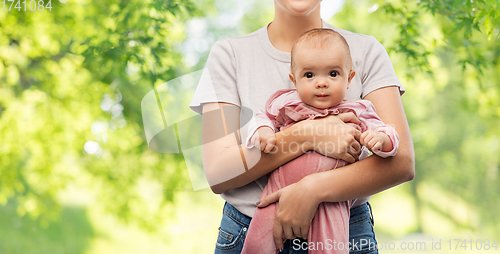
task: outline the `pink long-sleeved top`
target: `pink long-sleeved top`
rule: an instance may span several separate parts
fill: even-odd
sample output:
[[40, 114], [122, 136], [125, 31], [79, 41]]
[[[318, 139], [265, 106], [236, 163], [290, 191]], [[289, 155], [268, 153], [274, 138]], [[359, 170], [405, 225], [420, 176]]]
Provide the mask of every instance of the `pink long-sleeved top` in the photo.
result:
[[[393, 145], [393, 150], [388, 152], [372, 151], [377, 155], [384, 158], [396, 155], [399, 143], [399, 138], [394, 128], [384, 124], [378, 116], [372, 103], [366, 100], [350, 101], [344, 101], [333, 107], [325, 109], [320, 109], [307, 105], [301, 101], [295, 89], [282, 89], [273, 94], [266, 103], [265, 109], [258, 112], [248, 125], [248, 131], [249, 135], [246, 141], [246, 146], [252, 149], [251, 138], [259, 127], [268, 126], [276, 132], [285, 129], [302, 120], [311, 119], [348, 112], [352, 112], [363, 122], [359, 125], [347, 123], [363, 132], [369, 129], [382, 132], [388, 135]], [[326, 253], [348, 253], [350, 208], [354, 200], [339, 202], [325, 202], [320, 204], [310, 226], [308, 237], [308, 249], [309, 253], [321, 254]], [[340, 167], [345, 166], [348, 162], [327, 157], [313, 151], [309, 151], [304, 154], [292, 160], [270, 173], [267, 184], [260, 199], [284, 187], [297, 182], [307, 175]], [[273, 254], [277, 252], [273, 237], [273, 229], [275, 216], [277, 209], [276, 202], [266, 207], [257, 209], [251, 221], [241, 254]]]

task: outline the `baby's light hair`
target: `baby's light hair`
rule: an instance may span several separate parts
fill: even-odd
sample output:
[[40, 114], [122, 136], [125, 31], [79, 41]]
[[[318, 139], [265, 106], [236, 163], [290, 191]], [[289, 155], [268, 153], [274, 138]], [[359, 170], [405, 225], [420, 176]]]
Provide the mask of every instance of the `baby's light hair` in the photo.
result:
[[293, 73], [294, 61], [294, 56], [298, 50], [303, 49], [312, 49], [321, 48], [326, 46], [330, 44], [337, 47], [342, 47], [341, 49], [346, 53], [347, 63], [348, 70], [352, 69], [352, 58], [351, 58], [349, 46], [347, 42], [344, 37], [334, 30], [330, 29], [316, 28], [318, 29], [313, 29], [306, 32], [300, 36], [293, 46], [291, 52], [291, 69]]

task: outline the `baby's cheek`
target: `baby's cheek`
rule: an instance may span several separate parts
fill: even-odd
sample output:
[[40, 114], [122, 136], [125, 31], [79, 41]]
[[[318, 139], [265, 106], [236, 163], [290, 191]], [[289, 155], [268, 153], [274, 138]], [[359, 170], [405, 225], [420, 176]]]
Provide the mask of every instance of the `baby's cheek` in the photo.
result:
[[302, 94], [309, 97], [312, 93], [314, 88], [311, 84], [307, 84], [307, 83], [302, 86], [302, 88], [303, 88], [301, 92]]
[[308, 103], [311, 98], [312, 98], [313, 94], [313, 88], [312, 88], [308, 85], [306, 84], [302, 84], [298, 90], [300, 99], [306, 103]]

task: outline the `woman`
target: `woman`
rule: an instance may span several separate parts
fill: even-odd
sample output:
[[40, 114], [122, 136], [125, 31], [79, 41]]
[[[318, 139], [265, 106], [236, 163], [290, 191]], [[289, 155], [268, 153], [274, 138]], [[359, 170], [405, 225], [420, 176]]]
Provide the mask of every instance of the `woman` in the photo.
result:
[[[296, 253], [304, 253], [303, 246], [309, 226], [320, 202], [334, 202], [357, 199], [351, 210], [350, 233], [351, 253], [377, 253], [373, 226], [367, 201], [371, 195], [414, 178], [414, 152], [408, 125], [400, 97], [404, 90], [396, 76], [385, 49], [372, 37], [341, 30], [323, 22], [320, 17], [320, 0], [275, 0], [275, 17], [271, 23], [255, 32], [245, 36], [223, 39], [213, 46], [205, 67], [208, 82], [200, 82], [190, 106], [195, 111], [203, 114], [203, 159], [205, 174], [213, 192], [221, 195], [226, 201], [215, 253], [240, 253], [246, 232], [258, 200], [267, 181], [266, 174], [309, 150], [313, 150], [324, 155], [356, 163], [337, 169], [311, 175], [260, 200], [259, 208], [279, 201], [274, 228], [274, 236], [277, 250], [292, 250]], [[384, 159], [375, 156], [356, 162], [360, 150], [359, 137], [360, 133], [344, 122], [360, 123], [353, 113], [347, 113], [315, 120], [302, 121], [294, 126], [276, 134], [278, 149], [273, 153], [261, 153], [259, 149], [248, 149], [240, 142], [248, 137], [244, 126], [247, 119], [264, 106], [266, 100], [275, 90], [294, 87], [288, 77], [290, 69], [290, 53], [292, 45], [301, 34], [311, 29], [321, 27], [334, 29], [343, 35], [349, 43], [355, 69], [360, 75], [352, 82], [346, 98], [371, 100], [380, 117], [386, 124], [393, 125], [400, 137], [400, 149], [395, 157]], [[290, 239], [283, 243], [282, 237]]]

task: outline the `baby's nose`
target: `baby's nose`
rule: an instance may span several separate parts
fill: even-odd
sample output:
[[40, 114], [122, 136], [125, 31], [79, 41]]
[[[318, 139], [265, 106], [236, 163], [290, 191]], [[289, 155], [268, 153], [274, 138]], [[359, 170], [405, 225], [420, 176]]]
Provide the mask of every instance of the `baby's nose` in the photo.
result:
[[328, 88], [328, 82], [324, 79], [317, 79], [316, 87], [319, 88]]

